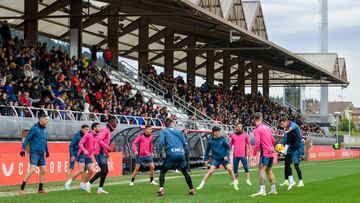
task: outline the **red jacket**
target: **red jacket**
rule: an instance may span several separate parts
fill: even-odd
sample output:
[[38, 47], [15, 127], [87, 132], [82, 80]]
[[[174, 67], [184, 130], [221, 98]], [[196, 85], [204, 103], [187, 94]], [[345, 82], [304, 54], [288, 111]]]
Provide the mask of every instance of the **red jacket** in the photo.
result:
[[105, 59], [110, 60], [112, 56], [112, 52], [110, 50], [106, 50], [108, 51], [105, 51]]
[[20, 103], [22, 107], [25, 103], [27, 107], [30, 107], [30, 100], [29, 99], [25, 99], [25, 97], [23, 94], [20, 99]]

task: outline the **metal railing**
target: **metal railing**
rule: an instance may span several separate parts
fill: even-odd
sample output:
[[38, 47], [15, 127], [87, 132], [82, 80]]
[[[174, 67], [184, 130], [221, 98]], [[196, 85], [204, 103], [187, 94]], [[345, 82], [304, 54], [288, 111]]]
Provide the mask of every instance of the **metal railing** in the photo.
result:
[[[135, 74], [139, 74], [138, 75], [139, 82], [142, 82], [145, 86], [148, 85], [158, 92], [162, 95], [165, 100], [167, 98], [165, 97], [168, 93], [168, 89], [156, 81], [152, 79], [144, 74], [140, 72], [135, 68], [131, 66], [131, 65], [124, 61], [120, 61], [119, 65], [120, 64], [122, 64], [124, 69], [128, 69], [129, 70]], [[186, 101], [185, 101], [178, 96], [176, 95], [172, 95], [171, 98], [170, 98], [174, 106], [178, 106], [183, 109], [183, 110], [196, 116], [197, 119], [206, 119], [215, 122], [212, 118], [208, 116], [203, 114], [196, 108], [191, 105], [187, 105]]]
[[[6, 106], [0, 106], [0, 139], [19, 139], [23, 130], [28, 129], [35, 123], [37, 122], [37, 118], [40, 112], [45, 112], [51, 119], [47, 128], [50, 136], [50, 140], [69, 140], [74, 133], [79, 130], [81, 125], [86, 124], [90, 125], [93, 122], [105, 123], [109, 115], [113, 116], [117, 119], [119, 124], [116, 133], [132, 126], [138, 126], [151, 125], [157, 128], [163, 128], [164, 124], [163, 120], [158, 118], [138, 117], [140, 116], [105, 114], [101, 113], [85, 112], [65, 110], [47, 109], [28, 107]], [[235, 126], [219, 124], [206, 120], [179, 120], [175, 120], [176, 127], [182, 129], [186, 128], [186, 129], [198, 131], [206, 131], [210, 132], [214, 126], [219, 126], [222, 130], [223, 134], [228, 134], [235, 131]], [[317, 133], [303, 133], [304, 137], [326, 138], [328, 137]], [[253, 136], [253, 131], [254, 127], [250, 126], [245, 126], [244, 129], [249, 135]], [[281, 132], [275, 128], [271, 128], [274, 136], [282, 136]]]
[[294, 115], [301, 116], [302, 120], [307, 123], [310, 123], [319, 128], [321, 127], [319, 126], [315, 123], [309, 118], [303, 114], [299, 113], [297, 110], [297, 108], [288, 102], [285, 102], [285, 106], [290, 108], [293, 111], [291, 112], [296, 114]]
[[[92, 122], [106, 122], [109, 116], [114, 116], [117, 120], [119, 124], [130, 125], [142, 126], [147, 125], [151, 125], [155, 127], [164, 127], [164, 120], [158, 118], [135, 116], [129, 115], [109, 114], [66, 110], [50, 109], [30, 107], [16, 106], [0, 106], [0, 118], [5, 119], [8, 117], [12, 117], [18, 119], [29, 119], [36, 120], [39, 114], [43, 112], [51, 118], [50, 122], [57, 122], [62, 121], [62, 123], [70, 124], [76, 122], [83, 122], [87, 123]], [[217, 126], [221, 127], [225, 132], [233, 131], [235, 127], [230, 125], [220, 125], [211, 121], [205, 120], [200, 120], [178, 119], [174, 120], [177, 128], [185, 128], [191, 130], [206, 130], [211, 131], [212, 127]]]
[[129, 64], [124, 61], [120, 61], [119, 64], [118, 69], [122, 69], [125, 70], [124, 73], [118, 72], [117, 73], [121, 74], [122, 77], [126, 77], [129, 80], [133, 80], [137, 81], [142, 84], [145, 88], [143, 91], [147, 92], [151, 97], [155, 98], [159, 98], [159, 94], [162, 98], [157, 100], [162, 103], [165, 107], [166, 106], [181, 116], [182, 119], [187, 120], [188, 120], [188, 117], [182, 112], [181, 112], [173, 106], [168, 105], [165, 101], [166, 99], [166, 95], [168, 94], [168, 90], [144, 74], [138, 72], [136, 68], [133, 67]]

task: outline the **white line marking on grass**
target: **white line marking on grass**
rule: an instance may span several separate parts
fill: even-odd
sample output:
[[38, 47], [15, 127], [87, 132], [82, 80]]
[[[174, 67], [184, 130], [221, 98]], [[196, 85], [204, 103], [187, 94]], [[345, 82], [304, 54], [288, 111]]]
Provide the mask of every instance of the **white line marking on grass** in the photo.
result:
[[[316, 163], [306, 162], [300, 166], [322, 165], [332, 164], [338, 162], [351, 162], [355, 160], [356, 159], [349, 159], [345, 160], [340, 160], [328, 161], [320, 162]], [[46, 191], [49, 192], [65, 191], [63, 185], [59, 186], [52, 186], [47, 188]], [[8, 192], [0, 192], [0, 197], [14, 196], [19, 195], [19, 191], [12, 191]], [[129, 184], [129, 181], [125, 180], [121, 181], [117, 181], [106, 183], [106, 186], [121, 185]], [[35, 188], [32, 188], [27, 190], [26, 191], [25, 195], [28, 194], [34, 194], [38, 192]], [[195, 174], [191, 174], [191, 177], [195, 177], [204, 176], [205, 174], [204, 172], [208, 170], [201, 170], [202, 173]], [[165, 178], [168, 180], [183, 178], [182, 174], [181, 176], [172, 176]], [[145, 179], [139, 179], [135, 182], [137, 183], [142, 183], [149, 182], [149, 180], [144, 178]], [[220, 171], [222, 172], [217, 172], [212, 175], [219, 175], [226, 174], [229, 172], [225, 171]], [[276, 166], [272, 168], [275, 169], [284, 168], [284, 166]], [[258, 169], [256, 166], [255, 168], [251, 168], [250, 171], [257, 171]], [[238, 171], [242, 171], [244, 170], [240, 170]]]

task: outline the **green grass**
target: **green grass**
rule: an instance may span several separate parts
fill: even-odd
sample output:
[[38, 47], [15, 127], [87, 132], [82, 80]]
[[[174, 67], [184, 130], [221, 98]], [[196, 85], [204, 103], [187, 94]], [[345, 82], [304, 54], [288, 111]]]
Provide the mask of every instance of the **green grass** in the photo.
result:
[[[0, 197], [0, 202], [44, 202], [48, 203], [53, 202], [109, 202], [152, 202], [177, 202], [181, 203], [200, 202], [270, 202], [304, 202], [308, 203], [319, 202], [358, 202], [360, 198], [359, 190], [360, 170], [360, 159], [354, 159], [350, 160], [327, 161], [321, 162], [303, 162], [302, 166], [305, 188], [296, 188], [292, 191], [288, 191], [284, 188], [278, 186], [278, 196], [254, 197], [248, 197], [259, 190], [257, 171], [251, 171], [251, 178], [253, 186], [246, 186], [241, 171], [239, 179], [240, 185], [240, 190], [236, 191], [229, 185], [230, 181], [228, 175], [220, 170], [210, 178], [203, 190], [199, 191], [196, 196], [187, 196], [188, 189], [183, 178], [180, 174], [169, 174], [165, 186], [166, 192], [164, 197], [157, 197], [155, 194], [158, 188], [148, 184], [148, 174], [139, 175], [136, 183], [134, 187], [128, 187], [129, 176], [108, 179], [105, 189], [111, 194], [105, 195], [96, 195], [96, 186], [93, 190], [93, 194], [89, 195], [84, 192], [77, 189], [77, 182], [73, 187], [73, 191], [67, 192], [62, 190], [62, 183], [55, 183], [47, 184], [48, 189], [61, 189], [61, 191], [49, 192], [45, 194], [29, 194], [21, 196], [16, 195], [12, 196]], [[195, 187], [199, 184], [206, 171], [200, 170], [191, 173]], [[283, 181], [283, 167], [279, 166], [273, 169], [277, 179], [277, 185]], [[17, 187], [13, 186], [0, 187], [0, 192], [1, 196], [16, 192]], [[33, 191], [37, 189], [37, 185], [29, 185], [27, 189]], [[267, 191], [269, 191], [269, 185], [267, 185]]]
[[[353, 129], [351, 131], [351, 136], [360, 136], [360, 131]], [[340, 131], [339, 129], [339, 135], [347, 135], [350, 133], [347, 131]], [[330, 135], [336, 136], [336, 131], [331, 130], [329, 131]]]

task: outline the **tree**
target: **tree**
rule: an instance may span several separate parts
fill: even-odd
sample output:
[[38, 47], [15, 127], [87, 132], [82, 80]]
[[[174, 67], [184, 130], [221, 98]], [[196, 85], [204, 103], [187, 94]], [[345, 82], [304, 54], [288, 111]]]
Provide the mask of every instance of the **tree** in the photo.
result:
[[[349, 131], [349, 120], [347, 119], [342, 119], [344, 120], [340, 120], [339, 123], [339, 127], [341, 131]], [[355, 127], [354, 123], [352, 120], [350, 124], [351, 129], [354, 129]]]

